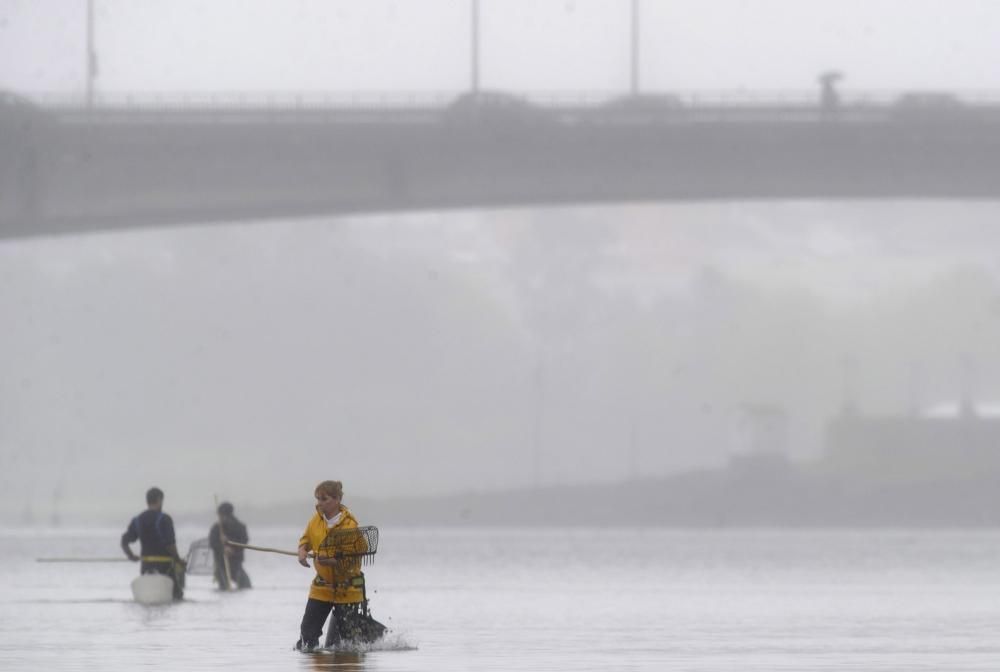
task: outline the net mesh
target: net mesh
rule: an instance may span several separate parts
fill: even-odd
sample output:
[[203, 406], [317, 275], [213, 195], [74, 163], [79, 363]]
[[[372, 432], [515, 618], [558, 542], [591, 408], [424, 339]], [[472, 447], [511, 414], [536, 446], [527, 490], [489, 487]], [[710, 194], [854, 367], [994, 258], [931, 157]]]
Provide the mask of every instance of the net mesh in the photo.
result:
[[324, 565], [334, 567], [341, 570], [349, 570], [372, 564], [378, 547], [379, 532], [375, 526], [364, 526], [362, 527], [330, 531], [316, 552], [319, 562]]
[[208, 537], [191, 542], [186, 559], [186, 573], [190, 575], [212, 575], [214, 571], [214, 561], [213, 552], [209, 542]]

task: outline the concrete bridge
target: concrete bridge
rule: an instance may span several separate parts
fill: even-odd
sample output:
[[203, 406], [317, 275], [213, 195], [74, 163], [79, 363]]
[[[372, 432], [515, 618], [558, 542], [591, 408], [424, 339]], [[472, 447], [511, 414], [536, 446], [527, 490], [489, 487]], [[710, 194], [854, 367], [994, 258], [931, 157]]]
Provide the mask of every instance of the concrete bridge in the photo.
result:
[[10, 96], [0, 111], [0, 237], [18, 237], [235, 219], [311, 214], [636, 201], [750, 199], [1000, 198], [1000, 104], [961, 104], [947, 96], [848, 104], [826, 109], [813, 100], [692, 102], [669, 96], [643, 96], [593, 104], [586, 101], [537, 105], [503, 94], [481, 93], [448, 102], [335, 105], [286, 100], [268, 104], [123, 104], [88, 107], [61, 106], [38, 108]]

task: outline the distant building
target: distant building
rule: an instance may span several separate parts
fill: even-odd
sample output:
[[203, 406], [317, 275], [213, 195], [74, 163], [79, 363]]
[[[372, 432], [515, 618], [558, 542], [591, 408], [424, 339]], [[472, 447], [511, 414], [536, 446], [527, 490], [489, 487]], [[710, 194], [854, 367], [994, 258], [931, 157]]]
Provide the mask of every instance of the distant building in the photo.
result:
[[5, 220], [32, 219], [39, 214], [42, 189], [40, 170], [40, 147], [43, 141], [53, 135], [53, 123], [48, 114], [26, 99], [9, 92], [0, 90], [0, 223]]
[[825, 453], [823, 465], [828, 472], [853, 479], [903, 483], [951, 482], [1000, 478], [1000, 404], [990, 403], [985, 404], [960, 401], [932, 405], [914, 414], [873, 416], [859, 413], [842, 413], [828, 424], [825, 439]]
[[783, 475], [788, 469], [789, 465], [787, 454], [788, 434], [788, 417], [786, 411], [781, 407], [768, 404], [744, 404], [740, 409], [736, 426], [734, 445], [729, 460], [729, 469], [732, 474], [743, 477], [759, 478], [765, 476]]

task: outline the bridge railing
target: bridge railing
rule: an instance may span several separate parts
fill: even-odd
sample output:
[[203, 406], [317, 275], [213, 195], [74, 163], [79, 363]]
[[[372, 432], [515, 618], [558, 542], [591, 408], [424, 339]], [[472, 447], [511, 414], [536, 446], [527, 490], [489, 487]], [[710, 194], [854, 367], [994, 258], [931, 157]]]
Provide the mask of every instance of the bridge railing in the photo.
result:
[[[367, 110], [443, 107], [470, 93], [461, 91], [451, 91], [283, 92], [236, 91], [112, 92], [95, 93], [92, 106], [102, 108], [148, 108], [171, 109], [209, 108], [350, 109]], [[686, 90], [641, 92], [639, 99], [674, 99], [687, 106], [736, 107], [759, 106], [816, 106], [819, 101], [818, 91], [814, 90]], [[947, 91], [845, 90], [839, 94], [842, 105], [891, 105], [909, 96], [921, 95], [941, 99], [947, 97], [967, 105], [1000, 105], [1000, 91], [985, 90]], [[630, 97], [627, 91], [544, 91], [504, 92], [508, 96], [545, 107], [594, 107]], [[44, 92], [36, 92], [23, 95], [44, 108], [79, 108], [88, 105], [83, 94]]]
[[843, 91], [834, 106], [823, 105], [817, 90], [737, 90], [654, 92], [633, 96], [617, 91], [565, 92], [531, 91], [514, 94], [506, 92], [351, 92], [104, 92], [97, 95], [90, 107], [81, 95], [41, 93], [27, 96], [37, 105], [72, 123], [186, 122], [209, 123], [379, 123], [383, 122], [424, 123], [473, 118], [483, 109], [495, 113], [520, 113], [522, 118], [549, 119], [571, 123], [632, 123], [797, 121], [808, 122], [836, 117], [844, 121], [867, 121], [884, 118], [965, 114], [971, 118], [1000, 116], [1000, 91], [921, 92], [877, 91]]
[[[339, 110], [343, 109], [364, 110], [423, 108], [443, 107], [454, 99], [455, 94], [447, 92], [265, 92], [239, 91], [204, 92], [102, 92], [94, 95], [92, 106], [99, 109], [164, 109], [181, 110], [198, 109], [255, 110], [268, 109]], [[86, 98], [79, 94], [41, 92], [26, 96], [40, 106], [52, 109], [77, 109], [87, 107]]]

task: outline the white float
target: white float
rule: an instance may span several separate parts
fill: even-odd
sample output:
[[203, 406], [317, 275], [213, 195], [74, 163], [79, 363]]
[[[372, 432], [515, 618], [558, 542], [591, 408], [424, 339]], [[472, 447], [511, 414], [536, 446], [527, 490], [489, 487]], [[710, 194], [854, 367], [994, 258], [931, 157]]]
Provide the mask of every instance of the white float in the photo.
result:
[[173, 601], [173, 590], [174, 584], [171, 578], [163, 574], [150, 573], [140, 575], [132, 581], [131, 586], [134, 598], [138, 603], [149, 605], [169, 603]]

